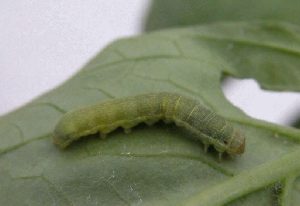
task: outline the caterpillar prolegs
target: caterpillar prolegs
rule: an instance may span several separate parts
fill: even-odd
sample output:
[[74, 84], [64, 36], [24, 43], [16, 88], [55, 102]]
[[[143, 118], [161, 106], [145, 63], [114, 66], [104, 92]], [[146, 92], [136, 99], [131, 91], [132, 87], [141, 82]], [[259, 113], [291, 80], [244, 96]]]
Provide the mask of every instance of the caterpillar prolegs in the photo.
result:
[[129, 133], [131, 128], [142, 122], [150, 125], [162, 119], [167, 122], [174, 122], [177, 126], [182, 127], [195, 134], [203, 143], [206, 151], [210, 144], [220, 153], [220, 158], [223, 152], [230, 154], [243, 154], [245, 147], [245, 137], [227, 121], [202, 105], [198, 101], [175, 93], [162, 92], [160, 93], [153, 93], [140, 95], [124, 98], [110, 100], [97, 104], [66, 113], [59, 121], [54, 131], [53, 140], [55, 144], [62, 148], [66, 147], [74, 141], [82, 137], [93, 134], [98, 133], [103, 137], [107, 134], [119, 127], [124, 128], [125, 133]]

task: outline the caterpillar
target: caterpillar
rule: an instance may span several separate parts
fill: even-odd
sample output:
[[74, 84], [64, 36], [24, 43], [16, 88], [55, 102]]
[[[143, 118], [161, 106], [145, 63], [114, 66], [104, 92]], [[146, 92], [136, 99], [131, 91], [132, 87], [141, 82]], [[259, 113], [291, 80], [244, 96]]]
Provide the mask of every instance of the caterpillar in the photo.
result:
[[53, 138], [53, 142], [61, 148], [65, 148], [74, 141], [82, 137], [93, 134], [100, 133], [101, 137], [105, 137], [109, 133], [119, 127], [123, 128], [125, 133], [129, 133], [133, 127], [140, 123], [144, 122], [150, 126], [161, 119], [167, 122], [174, 122], [177, 126], [182, 127], [195, 134], [203, 142], [205, 153], [211, 144], [219, 153], [219, 159], [225, 151], [229, 155], [242, 154], [245, 148], [245, 136], [222, 117], [207, 108], [195, 100], [178, 94], [165, 92], [159, 93], [152, 93], [117, 99], [110, 100], [94, 105], [81, 108], [64, 114], [55, 127]]

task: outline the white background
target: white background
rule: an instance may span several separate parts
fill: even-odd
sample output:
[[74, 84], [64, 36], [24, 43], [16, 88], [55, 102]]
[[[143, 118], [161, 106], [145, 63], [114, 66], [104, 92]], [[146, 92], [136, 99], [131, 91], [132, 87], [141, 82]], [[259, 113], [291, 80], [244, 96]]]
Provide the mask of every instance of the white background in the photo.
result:
[[[86, 1], [80, 0], [49, 1], [27, 0], [0, 1], [0, 115], [9, 112], [48, 90], [52, 89], [67, 79], [100, 50], [112, 41], [116, 39], [141, 33], [142, 25], [147, 10], [150, 4], [150, 0], [132, 0], [128, 1], [120, 0], [90, 0]], [[300, 115], [300, 93], [290, 93], [262, 92], [253, 80], [238, 81], [234, 79], [224, 89], [225, 95], [233, 102], [251, 116], [287, 125], [296, 115]]]

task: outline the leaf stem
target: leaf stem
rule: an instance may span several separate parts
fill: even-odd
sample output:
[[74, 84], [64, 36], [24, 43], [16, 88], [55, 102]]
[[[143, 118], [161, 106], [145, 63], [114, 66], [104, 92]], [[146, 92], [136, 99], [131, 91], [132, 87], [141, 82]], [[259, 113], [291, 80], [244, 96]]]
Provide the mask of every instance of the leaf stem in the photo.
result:
[[232, 201], [240, 197], [245, 195], [276, 182], [276, 181], [284, 179], [287, 176], [296, 175], [300, 173], [300, 163], [299, 159], [300, 153], [300, 147], [297, 150], [286, 155], [285, 155], [279, 159], [266, 163], [255, 168], [251, 170], [246, 171], [239, 174], [226, 181], [208, 189], [203, 192], [199, 193], [192, 197], [182, 204], [188, 206], [197, 206], [201, 205], [210, 206], [218, 206], [223, 205]]
[[291, 194], [293, 187], [294, 182], [296, 178], [296, 175], [293, 174], [293, 175], [287, 177], [284, 181], [284, 185], [282, 193], [279, 198], [279, 205], [282, 206], [287, 206], [291, 204], [290, 202]]

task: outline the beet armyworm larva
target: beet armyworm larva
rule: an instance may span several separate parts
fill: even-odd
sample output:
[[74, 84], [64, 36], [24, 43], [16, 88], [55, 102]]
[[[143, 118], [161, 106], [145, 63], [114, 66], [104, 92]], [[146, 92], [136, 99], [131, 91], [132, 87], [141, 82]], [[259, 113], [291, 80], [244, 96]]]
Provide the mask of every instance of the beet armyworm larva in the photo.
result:
[[168, 122], [173, 122], [178, 126], [182, 127], [195, 134], [202, 141], [205, 146], [205, 152], [211, 144], [219, 153], [219, 158], [225, 152], [232, 155], [237, 154], [243, 154], [245, 147], [245, 137], [227, 121], [195, 100], [175, 93], [162, 92], [160, 93], [153, 93], [140, 95], [124, 98], [109, 100], [95, 105], [84, 107], [80, 109], [66, 113], [60, 120], [56, 126], [54, 133], [53, 140], [55, 144], [62, 148], [66, 147], [74, 141], [82, 137], [93, 134], [98, 133], [103, 137], [107, 134], [119, 127], [124, 128], [125, 133], [130, 132], [130, 129], [140, 123], [144, 122], [149, 125], [161, 120]]

